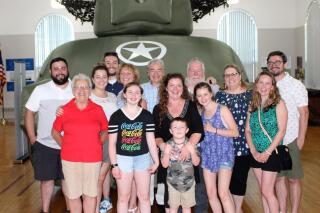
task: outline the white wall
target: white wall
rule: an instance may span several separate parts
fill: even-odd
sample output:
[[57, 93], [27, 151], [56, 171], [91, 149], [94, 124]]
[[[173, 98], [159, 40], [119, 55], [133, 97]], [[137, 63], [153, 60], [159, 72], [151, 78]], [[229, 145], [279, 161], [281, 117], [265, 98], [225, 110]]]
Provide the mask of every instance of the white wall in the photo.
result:
[[92, 32], [93, 30], [91, 23], [84, 23], [83, 26], [79, 20], [76, 21], [74, 17], [68, 13], [66, 9], [53, 9], [50, 4], [50, 0], [1, 0], [0, 7], [0, 12], [1, 16], [0, 21], [0, 35], [10, 35], [33, 34], [35, 31], [38, 22], [42, 17], [51, 13], [56, 13], [64, 15], [74, 22], [74, 28], [75, 32]]
[[[198, 25], [195, 25], [195, 29], [217, 28], [220, 17], [227, 11], [235, 9], [241, 9], [246, 11], [252, 15], [257, 23], [257, 28], [292, 28], [296, 26], [295, 21], [295, 2], [300, 0], [240, 0], [239, 4], [232, 5], [228, 8], [219, 7], [215, 12], [210, 15], [205, 17], [201, 20], [200, 20]], [[284, 13], [284, 7], [285, 9], [285, 16]]]

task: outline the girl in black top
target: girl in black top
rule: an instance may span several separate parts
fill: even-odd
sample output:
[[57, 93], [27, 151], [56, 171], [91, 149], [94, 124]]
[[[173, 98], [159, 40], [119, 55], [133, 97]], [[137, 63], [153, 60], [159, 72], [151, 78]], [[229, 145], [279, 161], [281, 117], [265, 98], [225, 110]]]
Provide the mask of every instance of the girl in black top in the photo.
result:
[[[117, 212], [127, 212], [133, 178], [136, 183], [140, 212], [151, 212], [149, 196], [149, 191], [150, 175], [155, 172], [159, 164], [159, 160], [156, 147], [154, 133], [154, 123], [151, 113], [139, 106], [143, 91], [139, 84], [133, 82], [126, 85], [123, 91], [123, 95], [126, 101], [125, 105], [111, 116], [109, 124], [109, 152], [113, 175], [116, 179], [118, 190], [118, 199]], [[150, 165], [150, 154], [153, 160], [153, 164]]]

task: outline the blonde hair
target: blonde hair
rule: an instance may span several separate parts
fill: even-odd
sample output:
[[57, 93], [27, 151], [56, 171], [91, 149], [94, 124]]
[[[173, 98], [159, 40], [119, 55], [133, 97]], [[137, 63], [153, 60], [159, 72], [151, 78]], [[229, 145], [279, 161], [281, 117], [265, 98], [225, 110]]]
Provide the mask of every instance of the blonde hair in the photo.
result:
[[120, 80], [120, 75], [121, 71], [125, 68], [129, 70], [129, 71], [133, 73], [134, 77], [134, 82], [139, 83], [140, 83], [140, 79], [139, 70], [136, 68], [137, 67], [131, 64], [130, 64], [125, 63], [121, 65], [119, 69], [118, 75], [117, 78], [119, 82]]
[[278, 104], [281, 98], [280, 95], [279, 91], [276, 85], [276, 81], [274, 77], [270, 72], [266, 71], [261, 71], [255, 80], [253, 88], [252, 101], [250, 107], [250, 111], [253, 112], [257, 110], [261, 105], [261, 98], [260, 94], [257, 90], [257, 86], [258, 82], [259, 81], [261, 76], [268, 76], [272, 79], [272, 83], [273, 89], [270, 91], [269, 96], [263, 107], [264, 111], [266, 111], [270, 108]]

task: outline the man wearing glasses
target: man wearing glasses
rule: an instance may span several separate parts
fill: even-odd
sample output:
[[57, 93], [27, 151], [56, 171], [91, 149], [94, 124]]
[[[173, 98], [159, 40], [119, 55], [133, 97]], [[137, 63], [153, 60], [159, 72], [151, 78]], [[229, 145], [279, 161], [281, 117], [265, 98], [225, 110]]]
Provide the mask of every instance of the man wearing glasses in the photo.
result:
[[275, 77], [280, 94], [286, 104], [288, 112], [288, 119], [286, 133], [283, 140], [283, 144], [288, 146], [292, 161], [292, 170], [286, 171], [281, 171], [278, 176], [276, 183], [276, 191], [280, 206], [280, 212], [284, 213], [287, 212], [286, 204], [287, 194], [288, 194], [286, 186], [286, 178], [288, 178], [289, 184], [290, 199], [291, 205], [292, 213], [298, 213], [301, 197], [301, 184], [300, 180], [303, 176], [303, 172], [300, 157], [300, 152], [304, 145], [309, 113], [308, 108], [308, 95], [305, 86], [298, 80], [290, 76], [285, 70], [287, 59], [286, 55], [280, 51], [270, 52], [267, 58], [267, 65], [269, 70]]

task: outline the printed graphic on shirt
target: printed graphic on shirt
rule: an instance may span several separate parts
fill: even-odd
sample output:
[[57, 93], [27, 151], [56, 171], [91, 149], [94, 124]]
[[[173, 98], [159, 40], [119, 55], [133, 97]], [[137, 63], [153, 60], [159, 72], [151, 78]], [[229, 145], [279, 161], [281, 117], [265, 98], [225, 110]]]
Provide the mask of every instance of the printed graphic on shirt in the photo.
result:
[[132, 151], [136, 151], [141, 150], [141, 146], [143, 130], [143, 122], [126, 123], [126, 122], [120, 125], [121, 133], [121, 150], [130, 152]]

